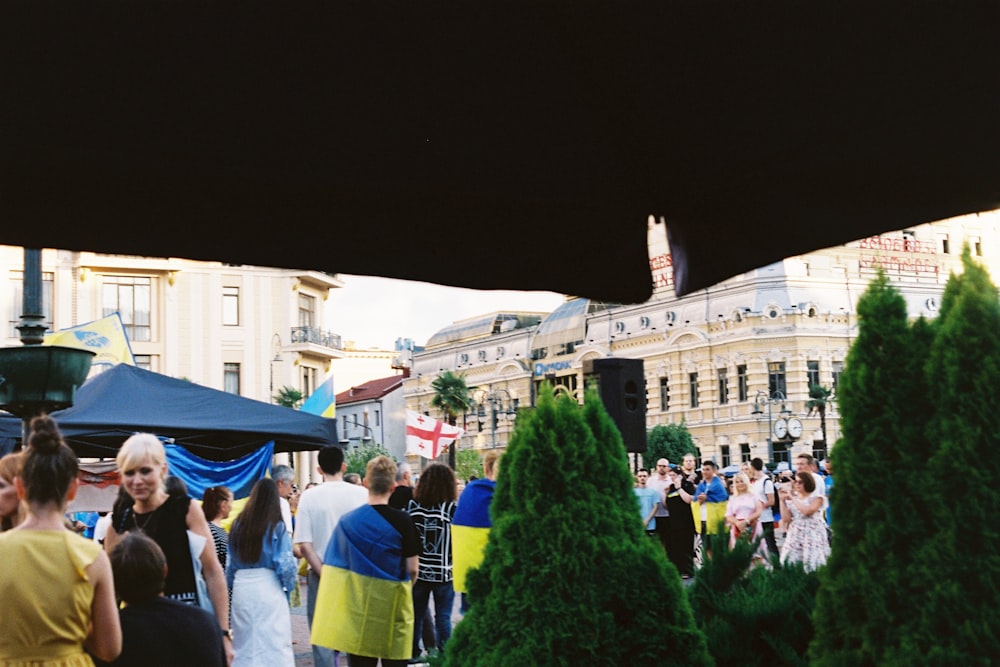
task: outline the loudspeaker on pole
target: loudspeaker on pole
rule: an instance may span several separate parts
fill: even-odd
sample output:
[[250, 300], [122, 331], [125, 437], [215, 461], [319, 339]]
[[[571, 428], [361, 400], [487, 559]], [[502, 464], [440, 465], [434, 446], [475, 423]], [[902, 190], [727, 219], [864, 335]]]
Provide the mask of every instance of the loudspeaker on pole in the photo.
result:
[[627, 451], [631, 453], [641, 453], [646, 451], [647, 447], [645, 415], [646, 415], [646, 392], [643, 359], [612, 358], [590, 359], [584, 361], [585, 384], [595, 386], [607, 411], [620, 431]]

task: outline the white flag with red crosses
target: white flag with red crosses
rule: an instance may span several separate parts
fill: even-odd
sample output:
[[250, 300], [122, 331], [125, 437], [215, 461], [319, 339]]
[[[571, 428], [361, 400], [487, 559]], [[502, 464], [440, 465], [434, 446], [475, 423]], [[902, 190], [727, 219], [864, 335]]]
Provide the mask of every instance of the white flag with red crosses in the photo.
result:
[[417, 454], [428, 459], [436, 459], [445, 448], [456, 440], [464, 433], [463, 429], [451, 425], [414, 411], [406, 410], [406, 454]]

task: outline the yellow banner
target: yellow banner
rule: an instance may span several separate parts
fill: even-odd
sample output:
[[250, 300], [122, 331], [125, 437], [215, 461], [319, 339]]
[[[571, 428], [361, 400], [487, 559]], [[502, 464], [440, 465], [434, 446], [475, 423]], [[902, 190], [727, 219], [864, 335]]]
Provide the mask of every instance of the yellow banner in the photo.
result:
[[95, 353], [92, 363], [92, 370], [103, 370], [121, 363], [135, 365], [133, 354], [119, 313], [116, 312], [104, 318], [48, 334], [44, 337], [43, 344], [69, 347], [88, 350]]

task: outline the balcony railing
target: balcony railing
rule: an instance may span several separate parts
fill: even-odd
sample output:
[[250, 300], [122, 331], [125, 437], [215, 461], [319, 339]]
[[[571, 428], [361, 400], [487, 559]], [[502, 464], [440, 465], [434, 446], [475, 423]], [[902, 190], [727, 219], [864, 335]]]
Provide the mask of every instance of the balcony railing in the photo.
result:
[[343, 349], [341, 335], [319, 329], [312, 327], [292, 327], [290, 334], [290, 343], [297, 344], [305, 343], [317, 345], [332, 349], [339, 350]]

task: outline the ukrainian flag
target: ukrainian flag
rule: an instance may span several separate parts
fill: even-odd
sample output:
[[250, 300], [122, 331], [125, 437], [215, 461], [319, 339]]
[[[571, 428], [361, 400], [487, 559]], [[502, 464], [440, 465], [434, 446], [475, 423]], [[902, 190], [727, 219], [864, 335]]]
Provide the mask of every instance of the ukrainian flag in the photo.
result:
[[303, 402], [300, 411], [329, 418], [335, 417], [335, 398], [333, 376], [332, 374]]
[[327, 548], [321, 574], [311, 635], [311, 643], [354, 655], [402, 660], [412, 657], [414, 615], [411, 584], [406, 568], [406, 559], [401, 558], [402, 538], [398, 531], [370, 505], [364, 505], [341, 518]]
[[492, 523], [489, 513], [495, 487], [495, 481], [486, 479], [477, 479], [467, 485], [458, 502], [452, 524], [453, 578], [453, 589], [458, 592], [467, 592], [466, 580], [468, 572], [482, 562]]

